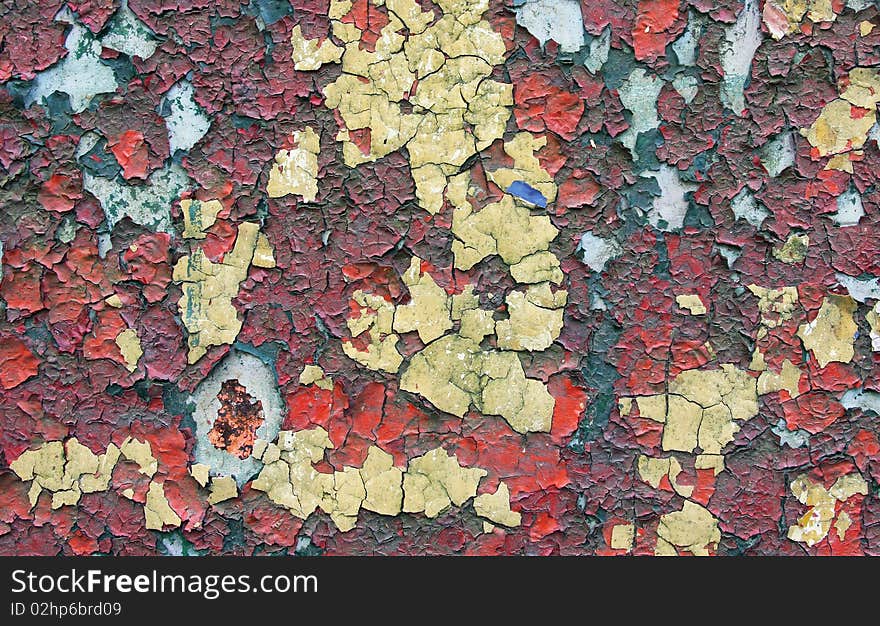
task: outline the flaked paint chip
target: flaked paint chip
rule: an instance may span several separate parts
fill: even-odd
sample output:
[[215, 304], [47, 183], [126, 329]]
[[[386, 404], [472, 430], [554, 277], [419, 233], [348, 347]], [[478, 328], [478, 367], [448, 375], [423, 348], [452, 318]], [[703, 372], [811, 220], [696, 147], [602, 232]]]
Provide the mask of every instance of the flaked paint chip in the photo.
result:
[[28, 106], [34, 103], [43, 104], [46, 98], [58, 91], [68, 95], [72, 112], [80, 113], [88, 107], [95, 96], [115, 92], [118, 86], [112, 68], [101, 60], [101, 43], [94, 38], [89, 30], [80, 24], [66, 6], [55, 19], [72, 25], [64, 44], [68, 54], [59, 63], [44, 71], [37, 74], [25, 100]]
[[172, 155], [178, 150], [186, 152], [192, 148], [203, 138], [210, 128], [211, 122], [203, 110], [195, 101], [195, 91], [192, 83], [186, 80], [181, 80], [173, 85], [166, 94], [160, 110], [167, 128], [169, 141], [169, 150]]
[[851, 362], [854, 355], [854, 343], [858, 328], [853, 318], [857, 305], [850, 296], [829, 295], [824, 300], [815, 319], [800, 326], [797, 334], [802, 340], [805, 348], [812, 352], [820, 367], [824, 367], [831, 362]]
[[581, 5], [577, 0], [525, 0], [516, 12], [517, 23], [528, 30], [543, 45], [550, 40], [555, 41], [562, 52], [575, 53], [583, 46], [585, 41]]
[[259, 225], [251, 222], [242, 222], [238, 228], [238, 232], [233, 249], [225, 254], [222, 261], [214, 264], [199, 246], [192, 254], [182, 257], [173, 268], [173, 281], [181, 285], [183, 294], [178, 301], [178, 309], [188, 333], [187, 341], [189, 346], [188, 359], [191, 364], [197, 362], [211, 346], [231, 344], [237, 337], [242, 325], [232, 301], [238, 294], [240, 285], [247, 277], [250, 266], [267, 267], [275, 266], [270, 249], [258, 255]]
[[680, 308], [687, 310], [692, 315], [702, 315], [707, 313], [707, 310], [700, 296], [696, 294], [680, 294], [676, 296], [676, 302]]
[[318, 192], [317, 182], [318, 172], [318, 155], [320, 151], [320, 137], [311, 127], [307, 127], [302, 131], [294, 131], [293, 136], [294, 147], [288, 150], [282, 149], [275, 155], [275, 162], [270, 169], [269, 178], [266, 191], [270, 198], [277, 198], [292, 194], [300, 196], [304, 202], [314, 202]]

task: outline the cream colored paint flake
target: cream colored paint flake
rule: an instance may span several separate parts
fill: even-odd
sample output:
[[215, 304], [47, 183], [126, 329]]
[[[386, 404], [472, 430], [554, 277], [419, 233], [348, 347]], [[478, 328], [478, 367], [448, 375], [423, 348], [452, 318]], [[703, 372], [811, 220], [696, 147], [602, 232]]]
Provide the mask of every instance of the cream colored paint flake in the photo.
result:
[[662, 423], [666, 423], [668, 408], [668, 396], [664, 394], [659, 394], [648, 396], [640, 396], [635, 398], [638, 410], [641, 417]]
[[872, 351], [880, 351], [880, 302], [877, 302], [868, 312], [866, 315], [866, 320], [869, 326]]
[[252, 263], [255, 267], [270, 269], [276, 267], [276, 264], [272, 247], [265, 234], [260, 233], [257, 238], [256, 245], [254, 251]]
[[640, 416], [664, 424], [661, 443], [664, 451], [693, 452], [698, 446], [705, 454], [720, 454], [723, 447], [732, 441], [739, 428], [738, 422], [748, 420], [757, 415], [757, 380], [746, 371], [740, 370], [729, 364], [723, 364], [718, 370], [693, 369], [682, 372], [668, 383], [669, 393], [635, 397]]
[[205, 487], [209, 480], [209, 466], [201, 463], [196, 463], [191, 466], [189, 470], [190, 475], [198, 482], [201, 487]]
[[802, 263], [806, 257], [809, 244], [809, 237], [805, 234], [790, 234], [783, 246], [773, 249], [772, 254], [778, 260], [788, 264], [793, 264]]
[[158, 469], [158, 463], [152, 452], [149, 442], [137, 440], [131, 437], [127, 437], [120, 447], [121, 456], [126, 460], [132, 461], [138, 464], [140, 473], [152, 477]]
[[841, 511], [836, 519], [834, 526], [836, 530], [839, 541], [844, 541], [847, 530], [852, 526], [852, 519], [846, 511]]
[[460, 466], [456, 457], [447, 453], [440, 447], [410, 461], [407, 470], [403, 477], [403, 488], [404, 494], [403, 511], [411, 513], [424, 512], [427, 517], [433, 518], [452, 504], [460, 506], [469, 499], [474, 497], [481, 478], [488, 474], [485, 470], [477, 468], [465, 468]]
[[567, 300], [567, 292], [562, 290], [553, 292], [548, 282], [543, 284], [529, 286], [526, 292], [512, 291], [506, 298], [509, 319], [499, 321], [495, 324], [498, 347], [505, 350], [518, 350], [539, 351], [548, 348], [559, 336], [563, 323], [563, 309]]
[[[247, 222], [240, 224], [234, 247], [219, 263], [210, 262], [201, 247], [180, 259], [173, 269], [173, 280], [181, 285], [183, 293], [177, 304], [184, 324], [188, 332], [188, 363], [195, 363], [206, 353], [209, 346], [231, 344], [237, 337], [241, 324], [232, 301], [238, 294], [240, 285], [246, 278], [251, 264], [260, 267], [271, 267], [275, 265], [270, 250], [257, 253], [260, 236], [258, 224]], [[268, 246], [268, 241], [264, 240], [262, 247]]]
[[128, 328], [121, 331], [114, 340], [120, 350], [128, 370], [131, 372], [136, 371], [138, 362], [143, 353], [140, 340], [136, 330]]
[[786, 286], [778, 289], [761, 287], [753, 284], [748, 286], [749, 291], [758, 298], [758, 308], [761, 315], [761, 323], [768, 328], [776, 328], [792, 318], [795, 306], [798, 301], [798, 295], [797, 288], [793, 286]]
[[[10, 468], [23, 482], [32, 482], [28, 495], [31, 506], [35, 506], [41, 493], [45, 490], [51, 494], [51, 505], [53, 509], [76, 505], [82, 494], [106, 491], [109, 487], [114, 467], [120, 458], [137, 463], [142, 474], [153, 477], [159, 466], [152, 454], [150, 444], [127, 437], [120, 448], [110, 442], [103, 454], [96, 455], [74, 437], [63, 442], [59, 441], [45, 442], [38, 449], [25, 451], [10, 464]], [[168, 505], [161, 482], [151, 481], [146, 497], [144, 511], [147, 528], [160, 530], [164, 525], [179, 526], [182, 521]], [[134, 491], [128, 488], [122, 494], [129, 499], [134, 497]]]
[[668, 407], [662, 439], [662, 449], [669, 451], [691, 452], [698, 445], [698, 433], [705, 411], [697, 404], [679, 396], [668, 396]]
[[[839, 477], [830, 489], [826, 489], [822, 484], [811, 479], [808, 474], [802, 474], [792, 481], [790, 488], [793, 495], [803, 504], [809, 507], [805, 514], [793, 525], [788, 528], [788, 538], [811, 547], [824, 539], [835, 522], [835, 511], [837, 502], [844, 502], [857, 494], [868, 495], [868, 484], [859, 474], [853, 473]], [[841, 540], [852, 522], [848, 515], [842, 519], [843, 512], [836, 521], [841, 525], [837, 529]]]
[[666, 477], [675, 492], [684, 497], [691, 497], [694, 487], [691, 485], [682, 485], [678, 483], [677, 478], [682, 470], [680, 463], [675, 457], [661, 458], [653, 458], [641, 454], [638, 459], [637, 466], [640, 478], [657, 490], [660, 486], [662, 479]]
[[343, 49], [337, 46], [328, 38], [322, 41], [317, 39], [305, 39], [302, 33], [301, 27], [298, 23], [291, 32], [292, 59], [294, 63], [294, 69], [301, 71], [313, 71], [319, 69], [325, 63], [338, 63], [342, 57]]
[[695, 294], [680, 294], [676, 296], [676, 302], [680, 308], [688, 311], [692, 315], [702, 315], [707, 313], [707, 310], [699, 295]]
[[211, 478], [210, 483], [210, 493], [208, 499], [209, 504], [216, 504], [237, 497], [238, 493], [237, 485], [234, 477], [230, 476], [216, 476]]
[[451, 299], [443, 289], [437, 285], [430, 275], [420, 271], [421, 260], [417, 257], [413, 257], [409, 268], [404, 274], [402, 278], [410, 293], [410, 303], [396, 307], [394, 314], [393, 329], [400, 333], [417, 331], [421, 341], [427, 344], [441, 336], [453, 326], [451, 318]]
[[144, 507], [146, 528], [150, 530], [162, 530], [166, 525], [176, 527], [180, 525], [182, 520], [169, 504], [164, 493], [164, 485], [155, 481], [151, 481], [148, 490]]
[[358, 290], [353, 295], [353, 299], [361, 309], [359, 317], [348, 318], [347, 325], [353, 337], [358, 337], [367, 331], [370, 341], [366, 350], [360, 350], [350, 342], [343, 342], [343, 351], [349, 357], [370, 369], [396, 373], [404, 359], [397, 350], [396, 345], [399, 337], [392, 332], [395, 306], [383, 298]]
[[[376, 160], [405, 147], [409, 159], [419, 205], [433, 214], [440, 210], [447, 182], [471, 156], [503, 135], [513, 102], [511, 85], [492, 80], [493, 68], [503, 62], [506, 50], [503, 40], [481, 16], [489, 7], [485, 2], [437, 3], [443, 13], [439, 18], [411, 0], [388, 1], [388, 22], [380, 32], [373, 51], [366, 50], [360, 43], [362, 33], [355, 24], [340, 21], [350, 9], [350, 2], [332, 2], [329, 11], [333, 36], [345, 45], [338, 47], [328, 40], [321, 42], [305, 40], [297, 29], [293, 36], [295, 69], [316, 70], [324, 63], [341, 61], [343, 74], [324, 88], [325, 105], [337, 112], [345, 125], [336, 138], [342, 143], [343, 158], [349, 167]], [[369, 144], [361, 149], [352, 138], [351, 131], [369, 129]], [[406, 98], [413, 104], [412, 110], [404, 111], [399, 103]]]
[[635, 526], [632, 524], [616, 524], [612, 529], [610, 547], [616, 550], [624, 550], [628, 551], [632, 549], [634, 543], [635, 533]]
[[[475, 496], [481, 478], [488, 473], [483, 469], [462, 467], [455, 456], [437, 448], [411, 460], [405, 471], [395, 466], [392, 456], [378, 447], [372, 445], [361, 468], [345, 466], [340, 472], [324, 473], [316, 470], [313, 465], [323, 460], [326, 450], [333, 447], [326, 430], [317, 427], [306, 431], [281, 431], [275, 443], [263, 445], [254, 454], [260, 454], [265, 466], [251, 484], [254, 489], [265, 492], [270, 500], [288, 509], [292, 515], [304, 520], [319, 508], [329, 515], [340, 531], [347, 532], [355, 526], [360, 509], [372, 511], [382, 515], [395, 516], [402, 512], [421, 513], [434, 517], [451, 505], [460, 506]], [[496, 493], [474, 502], [479, 514], [497, 523], [512, 526], [520, 524], [519, 514], [510, 510], [509, 489], [501, 482]], [[281, 453], [270, 458], [272, 447]], [[234, 480], [229, 493], [234, 497]]]
[[521, 513], [511, 510], [509, 488], [505, 483], [500, 482], [494, 494], [481, 494], [474, 499], [474, 508], [477, 515], [490, 520], [495, 523], [503, 526], [512, 527], [516, 527], [520, 525], [521, 521]]
[[420, 394], [438, 409], [462, 418], [472, 404], [485, 414], [500, 415], [518, 432], [547, 432], [550, 428], [555, 401], [541, 381], [527, 378], [516, 354], [511, 352], [484, 351], [473, 341], [457, 335], [449, 335], [434, 342], [413, 357], [401, 378], [401, 389]]
[[519, 283], [530, 284], [536, 283], [551, 282], [558, 285], [562, 282], [564, 276], [560, 268], [560, 261], [554, 254], [548, 251], [540, 251], [523, 258], [520, 262], [515, 264], [510, 267], [511, 276]]
[[540, 137], [524, 132], [516, 134], [510, 141], [504, 143], [504, 152], [514, 160], [514, 167], [489, 170], [487, 174], [489, 179], [505, 191], [516, 181], [522, 181], [540, 192], [549, 204], [556, 200], [557, 188], [552, 177], [541, 165], [535, 153], [546, 145], [546, 137]]
[[107, 305], [116, 308], [122, 308], [123, 304], [120, 297], [115, 293], [104, 300]]
[[858, 328], [853, 318], [853, 314], [857, 306], [855, 301], [849, 296], [828, 295], [824, 300], [817, 315], [814, 320], [799, 327], [798, 334], [807, 350], [811, 351], [821, 367], [825, 367], [829, 362], [851, 362], [854, 355], [854, 342]]
[[700, 470], [712, 469], [716, 477], [725, 467], [724, 456], [719, 454], [701, 454], [696, 457], [695, 462], [695, 469]]
[[519, 264], [526, 257], [548, 249], [551, 241], [558, 235], [558, 231], [552, 224], [548, 216], [533, 216], [531, 211], [507, 194], [499, 202], [490, 204], [475, 213], [469, 204], [456, 208], [453, 213], [452, 231], [456, 238], [451, 245], [456, 269], [468, 270], [487, 257], [498, 254], [507, 265]]
[[[876, 120], [876, 108], [880, 100], [880, 75], [875, 68], [856, 67], [851, 70], [845, 80], [845, 87], [840, 93], [840, 97], [826, 104], [817, 118], [809, 128], [800, 130], [802, 134], [818, 152], [820, 156], [828, 156], [861, 149], [867, 140], [869, 132]], [[854, 111], [852, 107], [858, 107], [862, 111]]]
[[801, 371], [787, 358], [783, 363], [780, 373], [775, 373], [768, 370], [762, 371], [758, 379], [758, 394], [761, 395], [786, 390], [791, 398], [795, 398], [800, 395], [799, 384], [802, 375]]
[[478, 345], [472, 341], [455, 335], [450, 335], [437, 340], [415, 355], [402, 375], [400, 383], [401, 389], [422, 395], [438, 409], [459, 417], [464, 416], [473, 400], [474, 396], [480, 393], [482, 388], [480, 377], [483, 355]]
[[365, 497], [362, 508], [384, 515], [394, 516], [401, 512], [403, 503], [403, 493], [402, 484], [403, 472], [393, 465], [393, 456], [373, 445], [368, 451], [368, 456], [360, 470], [360, 474], [365, 487]]
[[787, 34], [791, 34], [798, 31], [804, 18], [815, 24], [825, 22], [832, 22], [836, 20], [837, 16], [834, 9], [832, 0], [766, 0], [763, 15], [764, 22], [773, 38], [778, 40]]
[[300, 375], [299, 382], [302, 385], [309, 385], [313, 384], [318, 387], [325, 390], [333, 390], [334, 386], [331, 378], [327, 376], [321, 367], [314, 365], [305, 365], [303, 370]]
[[218, 200], [202, 201], [191, 199], [184, 199], [180, 201], [181, 212], [183, 213], [185, 228], [183, 234], [184, 238], [203, 239], [206, 237], [206, 230], [210, 228], [216, 221], [217, 216], [223, 209], [222, 203]]
[[282, 197], [291, 194], [298, 195], [306, 202], [313, 202], [317, 196], [318, 158], [320, 151], [320, 137], [311, 127], [307, 127], [302, 131], [296, 131], [292, 134], [295, 147], [289, 150], [282, 149], [275, 155], [275, 161], [270, 170], [267, 186], [267, 194], [272, 198]]
[[[659, 548], [661, 540], [669, 546], [690, 552], [696, 556], [708, 556], [710, 548], [714, 550], [721, 538], [717, 519], [705, 508], [689, 500], [685, 500], [682, 510], [662, 515], [657, 531]], [[661, 554], [669, 554], [667, 546], [665, 550], [661, 548]]]

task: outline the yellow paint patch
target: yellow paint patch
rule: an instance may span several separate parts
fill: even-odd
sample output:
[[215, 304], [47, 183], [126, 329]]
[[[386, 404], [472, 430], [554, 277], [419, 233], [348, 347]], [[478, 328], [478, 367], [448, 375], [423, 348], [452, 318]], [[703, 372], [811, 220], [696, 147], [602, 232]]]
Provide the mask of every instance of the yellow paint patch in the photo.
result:
[[219, 200], [202, 201], [191, 199], [185, 199], [180, 202], [181, 209], [184, 219], [185, 229], [183, 233], [183, 238], [204, 239], [206, 235], [205, 231], [211, 227], [216, 221], [217, 216], [222, 209], [223, 211], [223, 206]]
[[611, 543], [610, 548], [618, 550], [624, 550], [628, 551], [632, 549], [635, 536], [635, 526], [632, 524], [617, 524], [612, 528], [611, 537]]
[[753, 284], [747, 287], [758, 299], [758, 308], [761, 315], [761, 324], [768, 328], [774, 328], [780, 326], [786, 321], [791, 320], [798, 298], [797, 288], [793, 286], [787, 286], [777, 289], [761, 287]]
[[561, 290], [553, 293], [548, 282], [543, 284], [529, 286], [525, 292], [513, 291], [505, 298], [510, 319], [498, 321], [495, 326], [498, 347], [504, 350], [518, 350], [539, 351], [547, 348], [559, 337], [563, 323], [563, 309], [567, 300], [567, 292]]
[[213, 505], [237, 497], [238, 493], [238, 489], [235, 479], [230, 476], [217, 476], [210, 479], [210, 494], [208, 498], [208, 503]]
[[274, 263], [267, 240], [263, 239], [258, 254], [259, 224], [245, 222], [240, 225], [234, 248], [218, 263], [211, 262], [201, 248], [180, 259], [173, 269], [173, 280], [181, 285], [183, 293], [178, 302], [178, 308], [188, 333], [188, 363], [195, 363], [206, 353], [209, 346], [231, 344], [240, 332], [241, 324], [232, 301], [238, 294], [239, 286], [246, 278], [251, 264], [260, 267], [273, 267]]
[[282, 197], [291, 194], [299, 195], [305, 202], [313, 202], [317, 196], [318, 156], [320, 149], [320, 139], [317, 133], [310, 127], [306, 127], [304, 131], [297, 131], [292, 134], [295, 147], [290, 150], [280, 150], [275, 157], [275, 162], [270, 169], [269, 180], [267, 184], [267, 194], [272, 198]]
[[[658, 540], [658, 549], [654, 552], [659, 555], [665, 555], [670, 554], [669, 547], [675, 548], [689, 552], [696, 556], [708, 556], [710, 548], [716, 547], [721, 538], [717, 520], [707, 509], [687, 499], [681, 511], [673, 512], [662, 516], [657, 530]], [[674, 548], [671, 554], [676, 554]]]
[[361, 307], [360, 316], [347, 319], [347, 325], [353, 337], [357, 337], [365, 332], [369, 333], [370, 342], [365, 350], [358, 349], [350, 342], [343, 342], [343, 351], [350, 358], [372, 370], [396, 373], [404, 359], [397, 350], [396, 345], [399, 337], [392, 332], [395, 306], [383, 298], [358, 290], [353, 295], [353, 300]]
[[512, 352], [483, 351], [474, 341], [456, 335], [450, 335], [437, 340], [415, 355], [401, 378], [400, 388], [421, 395], [437, 408], [462, 418], [472, 403], [485, 414], [500, 415], [518, 432], [547, 432], [550, 428], [555, 401], [541, 381], [526, 378], [518, 357]]
[[334, 387], [332, 379], [327, 377], [323, 369], [315, 365], [306, 365], [303, 370], [299, 378], [299, 383], [302, 385], [308, 385], [313, 384], [322, 389], [327, 390], [332, 390]]
[[421, 259], [413, 257], [409, 268], [404, 274], [402, 278], [410, 293], [410, 303], [396, 307], [394, 314], [393, 329], [401, 333], [417, 331], [422, 342], [428, 343], [441, 336], [453, 326], [451, 318], [451, 299], [443, 289], [437, 285], [430, 275], [420, 271]]
[[[111, 442], [104, 453], [96, 455], [74, 437], [64, 441], [45, 442], [37, 449], [25, 451], [10, 464], [10, 468], [23, 482], [32, 482], [28, 495], [31, 506], [35, 506], [41, 493], [45, 490], [52, 495], [51, 505], [53, 509], [76, 505], [82, 494], [101, 492], [109, 488], [113, 470], [120, 458], [137, 463], [142, 474], [153, 477], [158, 468], [158, 463], [152, 453], [150, 444], [128, 437], [119, 448]], [[180, 526], [181, 521], [165, 500], [162, 484], [151, 480], [144, 509], [147, 528], [160, 530], [164, 525]], [[129, 499], [134, 498], [134, 492], [128, 488], [122, 494]]]
[[497, 524], [509, 527], [516, 527], [520, 525], [521, 521], [521, 513], [511, 510], [510, 503], [509, 489], [505, 483], [501, 482], [494, 494], [481, 494], [474, 499], [474, 508], [477, 515], [484, 518], [488, 519]]
[[162, 530], [166, 525], [176, 527], [180, 525], [182, 520], [170, 506], [164, 494], [164, 487], [162, 483], [151, 481], [146, 497], [144, 508], [146, 524], [146, 528], [150, 530]]
[[666, 451], [693, 452], [698, 445], [705, 454], [720, 454], [723, 447], [732, 441], [739, 428], [738, 422], [748, 420], [757, 415], [757, 380], [746, 372], [728, 364], [723, 364], [719, 370], [689, 370], [682, 372], [669, 383], [669, 393], [650, 396], [639, 396], [635, 398], [641, 416], [664, 424], [661, 447]]
[[460, 506], [469, 499], [475, 496], [480, 479], [488, 474], [485, 470], [477, 468], [464, 468], [460, 466], [456, 457], [447, 453], [440, 447], [409, 461], [407, 472], [403, 475], [403, 488], [404, 492], [403, 511], [410, 513], [424, 512], [427, 517], [433, 518], [452, 504]]
[[[798, 31], [805, 17], [812, 23], [833, 22], [838, 17], [834, 10], [832, 0], [766, 0], [764, 11], [764, 21], [773, 38], [778, 40], [787, 34], [791, 34]], [[784, 21], [781, 27], [778, 23], [779, 16]]]
[[305, 39], [302, 33], [301, 27], [298, 23], [291, 32], [292, 58], [294, 62], [294, 69], [301, 71], [311, 71], [319, 69], [324, 63], [338, 63], [342, 57], [343, 49], [335, 45], [329, 38], [322, 41]]
[[[835, 155], [861, 149], [867, 139], [867, 134], [876, 121], [876, 107], [880, 99], [880, 74], [873, 68], [856, 67], [851, 70], [844, 82], [846, 86], [840, 93], [840, 97], [826, 104], [819, 116], [808, 129], [802, 129], [801, 133], [818, 152], [820, 156]], [[835, 165], [840, 170], [844, 164], [840, 163]]]
[[[350, 2], [333, 1], [329, 10], [333, 35], [345, 45], [303, 39], [300, 29], [293, 32], [295, 69], [313, 70], [328, 62], [341, 62], [343, 74], [324, 89], [326, 106], [337, 111], [345, 126], [336, 137], [343, 145], [343, 158], [349, 167], [377, 160], [406, 146], [419, 204], [432, 214], [440, 210], [448, 177], [456, 174], [465, 161], [503, 135], [513, 102], [512, 86], [490, 79], [495, 66], [503, 62], [506, 49], [502, 38], [481, 15], [489, 8], [485, 0], [444, 0], [436, 3], [443, 13], [439, 19], [411, 0], [387, 1], [389, 23], [381, 30], [373, 52], [361, 47], [361, 31], [353, 24], [340, 21], [352, 7]], [[361, 149], [352, 138], [351, 131], [369, 129], [370, 144]], [[411, 111], [404, 111], [399, 102], [406, 98], [414, 105]]]
[[[868, 483], [858, 474], [854, 473], [839, 477], [831, 488], [827, 489], [820, 483], [814, 481], [806, 474], [802, 474], [792, 482], [790, 488], [792, 493], [801, 503], [810, 507], [795, 525], [790, 526], [788, 530], [788, 538], [811, 547], [824, 539], [830, 530], [835, 519], [836, 502], [844, 502], [856, 494], [868, 495]], [[848, 514], [844, 519], [837, 518], [839, 523], [838, 532], [841, 539], [851, 524]]]
[[786, 359], [783, 363], [780, 373], [775, 373], [768, 370], [762, 371], [758, 379], [758, 394], [761, 395], [786, 390], [791, 398], [795, 398], [800, 395], [799, 382], [802, 374], [800, 370], [790, 361]]
[[116, 345], [118, 346], [126, 364], [126, 368], [131, 372], [136, 371], [138, 362], [143, 353], [140, 340], [137, 332], [133, 329], [128, 328], [121, 331], [115, 340]]
[[529, 209], [506, 194], [499, 202], [490, 204], [476, 213], [468, 202], [456, 207], [453, 213], [452, 231], [456, 238], [452, 244], [455, 268], [467, 271], [483, 259], [498, 254], [507, 265], [519, 264], [526, 257], [547, 249], [558, 233], [547, 216], [534, 216]]
[[[266, 446], [263, 456], [264, 467], [252, 484], [253, 489], [265, 492], [272, 501], [286, 508], [296, 517], [305, 519], [319, 508], [328, 514], [343, 533], [354, 528], [361, 508], [393, 517], [403, 512], [422, 513], [433, 518], [451, 505], [460, 506], [475, 496], [481, 478], [488, 473], [483, 469], [462, 467], [455, 456], [437, 448], [410, 460], [406, 472], [394, 466], [392, 456], [376, 446], [371, 446], [361, 469], [347, 466], [333, 473], [320, 473], [312, 466], [323, 459], [325, 451], [333, 446], [323, 427], [297, 432], [281, 431], [276, 443]], [[502, 481], [495, 494], [478, 496], [473, 502], [478, 514], [499, 524], [514, 526], [520, 524], [520, 514], [510, 510], [508, 487]], [[272, 446], [280, 450], [280, 457], [271, 462], [266, 455]]]
[[707, 310], [698, 294], [680, 294], [676, 296], [676, 302], [680, 308], [687, 310], [692, 315], [702, 315], [707, 313]]
[[198, 463], [192, 465], [189, 470], [190, 475], [198, 482], [200, 486], [204, 487], [207, 485], [209, 478], [209, 471], [210, 469], [208, 465]]
[[853, 346], [858, 328], [853, 318], [853, 314], [857, 306], [855, 301], [849, 296], [830, 295], [825, 298], [815, 319], [799, 327], [798, 334], [807, 350], [811, 351], [821, 367], [825, 367], [829, 362], [850, 362], [855, 354]]
[[804, 234], [801, 235], [791, 234], [786, 241], [781, 247], [774, 248], [772, 252], [774, 258], [788, 264], [802, 263], [806, 257], [808, 251], [809, 241], [808, 235]]
[[537, 137], [524, 132], [516, 134], [510, 141], [504, 143], [504, 150], [514, 161], [513, 168], [501, 168], [487, 171], [488, 178], [505, 192], [514, 181], [523, 181], [533, 188], [539, 190], [549, 204], [556, 200], [557, 188], [551, 176], [541, 165], [535, 153], [546, 145], [546, 137]]

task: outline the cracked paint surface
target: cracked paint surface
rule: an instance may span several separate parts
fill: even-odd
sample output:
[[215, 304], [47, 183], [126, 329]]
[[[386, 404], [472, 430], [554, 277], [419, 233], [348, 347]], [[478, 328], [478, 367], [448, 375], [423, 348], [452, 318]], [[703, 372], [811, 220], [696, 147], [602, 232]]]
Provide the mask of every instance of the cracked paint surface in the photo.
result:
[[0, 37], [0, 554], [98, 554], [876, 555], [880, 546], [880, 267], [878, 263], [880, 136], [880, 9], [864, 0], [557, 0], [235, 0], [189, 5], [158, 0], [70, 3], [54, 0], [5, 11]]

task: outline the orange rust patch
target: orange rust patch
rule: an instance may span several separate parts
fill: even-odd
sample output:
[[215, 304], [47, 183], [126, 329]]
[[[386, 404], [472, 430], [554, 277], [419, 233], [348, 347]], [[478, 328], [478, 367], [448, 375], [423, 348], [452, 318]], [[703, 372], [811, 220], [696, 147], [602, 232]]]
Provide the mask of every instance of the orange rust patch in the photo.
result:
[[224, 382], [218, 395], [221, 405], [212, 429], [208, 434], [208, 439], [216, 448], [225, 450], [241, 459], [245, 459], [251, 455], [256, 436], [256, 431], [262, 424], [264, 420], [264, 415], [261, 401], [253, 399], [248, 393], [245, 387], [235, 379], [231, 379]]

